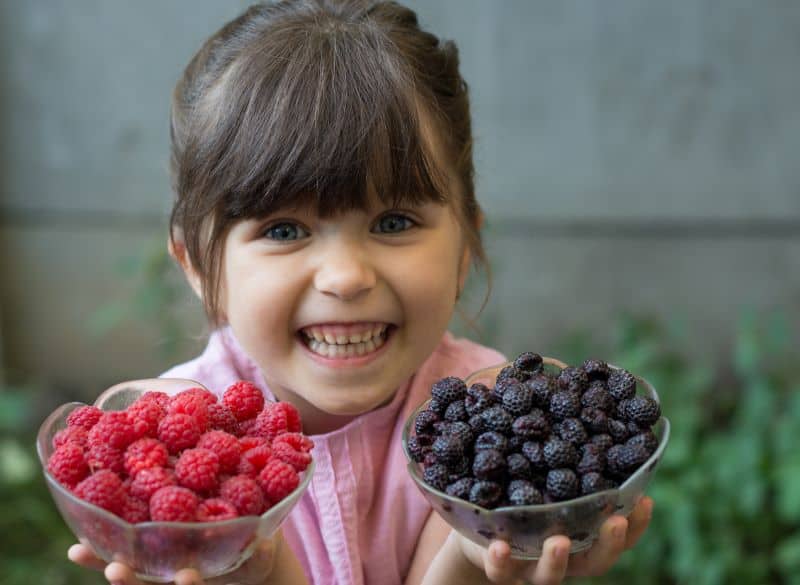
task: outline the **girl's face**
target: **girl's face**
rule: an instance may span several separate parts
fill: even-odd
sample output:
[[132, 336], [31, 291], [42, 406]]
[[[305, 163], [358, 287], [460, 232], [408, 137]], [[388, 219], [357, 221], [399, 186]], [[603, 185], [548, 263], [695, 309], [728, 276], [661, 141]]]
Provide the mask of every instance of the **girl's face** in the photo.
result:
[[375, 202], [367, 211], [350, 211], [326, 220], [305, 209], [285, 210], [263, 219], [245, 220], [233, 226], [227, 238], [223, 260], [221, 311], [247, 353], [257, 362], [276, 397], [298, 406], [308, 433], [320, 433], [341, 426], [354, 416], [375, 409], [390, 400], [399, 386], [415, 372], [438, 344], [452, 316], [456, 296], [466, 276], [470, 259], [459, 224], [450, 206], [429, 203], [415, 208], [394, 209]]

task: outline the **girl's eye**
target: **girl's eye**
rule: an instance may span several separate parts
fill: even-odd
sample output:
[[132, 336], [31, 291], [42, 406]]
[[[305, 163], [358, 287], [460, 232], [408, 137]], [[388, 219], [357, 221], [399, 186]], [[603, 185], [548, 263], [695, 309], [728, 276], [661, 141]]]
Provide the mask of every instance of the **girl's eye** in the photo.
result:
[[279, 222], [267, 228], [264, 234], [268, 239], [285, 242], [298, 240], [308, 236], [308, 232], [298, 224], [290, 222]]
[[415, 226], [415, 222], [409, 217], [403, 214], [397, 213], [391, 213], [383, 216], [379, 219], [373, 231], [380, 233], [391, 234], [403, 232]]

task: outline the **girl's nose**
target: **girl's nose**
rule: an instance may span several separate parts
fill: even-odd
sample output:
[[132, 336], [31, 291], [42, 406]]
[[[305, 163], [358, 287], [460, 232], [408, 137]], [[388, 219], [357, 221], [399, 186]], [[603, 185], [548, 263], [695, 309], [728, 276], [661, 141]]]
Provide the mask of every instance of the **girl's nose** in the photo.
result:
[[375, 271], [363, 252], [348, 246], [341, 246], [332, 253], [325, 254], [317, 271], [314, 278], [314, 285], [316, 289], [325, 294], [334, 296], [344, 300], [351, 300], [372, 289], [376, 283], [376, 276]]

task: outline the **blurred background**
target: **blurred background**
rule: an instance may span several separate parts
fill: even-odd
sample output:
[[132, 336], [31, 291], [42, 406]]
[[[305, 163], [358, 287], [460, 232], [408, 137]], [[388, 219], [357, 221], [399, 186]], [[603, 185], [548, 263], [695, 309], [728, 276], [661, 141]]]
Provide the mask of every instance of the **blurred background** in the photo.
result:
[[[492, 266], [492, 294], [484, 311], [476, 318], [487, 284], [485, 275], [473, 279], [455, 330], [511, 354], [531, 350], [577, 362], [587, 357], [601, 357], [649, 378], [659, 388], [674, 436], [650, 491], [656, 501], [654, 520], [645, 538], [602, 583], [800, 583], [800, 458], [794, 449], [800, 429], [800, 384], [795, 380], [800, 332], [800, 58], [800, 4], [792, 1], [614, 0], [604, 2], [560, 1], [410, 0], [424, 26], [458, 44], [473, 106], [478, 197], [488, 217], [485, 238]], [[151, 377], [198, 352], [207, 333], [202, 312], [164, 252], [171, 197], [167, 172], [169, 95], [182, 69], [205, 38], [250, 3], [200, 1], [0, 0], [0, 583], [49, 585], [105, 582], [68, 564], [64, 554], [72, 539], [46, 491], [33, 447], [34, 432], [48, 411], [64, 401], [90, 401], [106, 387], [123, 379]]]

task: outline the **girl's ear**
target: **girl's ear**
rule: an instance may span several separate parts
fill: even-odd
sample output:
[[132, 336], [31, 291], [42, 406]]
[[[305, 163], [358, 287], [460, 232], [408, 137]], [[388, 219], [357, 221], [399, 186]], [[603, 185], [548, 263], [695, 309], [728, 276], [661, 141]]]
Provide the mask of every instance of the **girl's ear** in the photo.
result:
[[202, 300], [203, 298], [201, 280], [194, 268], [189, 257], [186, 247], [182, 231], [178, 230], [174, 230], [170, 238], [168, 236], [168, 249], [169, 253], [178, 263], [181, 267], [188, 282], [197, 296]]

